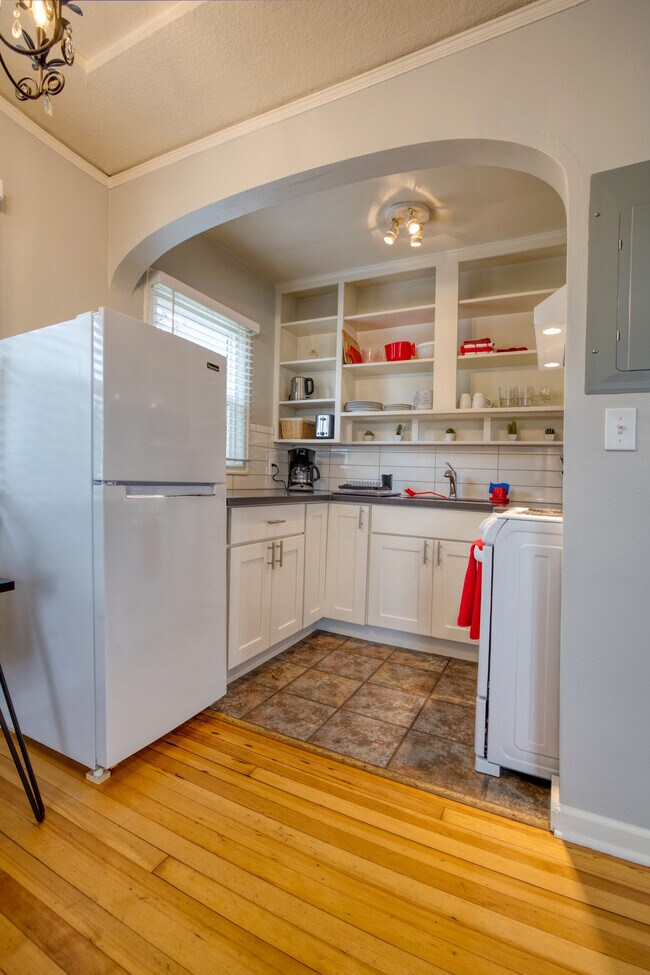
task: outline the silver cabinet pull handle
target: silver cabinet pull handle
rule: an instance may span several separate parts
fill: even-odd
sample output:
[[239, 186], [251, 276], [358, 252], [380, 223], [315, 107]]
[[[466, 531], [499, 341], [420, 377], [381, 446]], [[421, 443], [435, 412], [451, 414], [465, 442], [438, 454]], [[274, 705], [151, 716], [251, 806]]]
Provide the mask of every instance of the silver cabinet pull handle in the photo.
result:
[[425, 540], [423, 544], [423, 565], [427, 565], [427, 541]]
[[359, 510], [358, 528], [362, 530], [363, 524], [363, 507], [360, 507]]
[[281, 569], [283, 566], [283, 540], [280, 540], [279, 543], [274, 543], [279, 545], [279, 553], [278, 564]]
[[267, 565], [270, 565], [273, 570], [275, 567], [275, 544], [273, 543], [267, 547], [270, 554], [270, 561], [267, 562]]
[[441, 549], [442, 543], [438, 540], [437, 547], [437, 559], [436, 564], [438, 567], [441, 563]]
[[267, 524], [271, 525], [282, 524], [286, 523], [286, 519], [272, 519], [274, 520], [269, 520], [268, 519]]

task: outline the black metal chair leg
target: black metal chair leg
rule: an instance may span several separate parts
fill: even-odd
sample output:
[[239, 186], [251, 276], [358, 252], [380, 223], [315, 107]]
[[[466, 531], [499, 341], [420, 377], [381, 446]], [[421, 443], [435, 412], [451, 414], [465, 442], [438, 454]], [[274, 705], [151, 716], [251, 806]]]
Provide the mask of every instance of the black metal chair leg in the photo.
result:
[[22, 758], [18, 753], [5, 717], [0, 706], [0, 724], [15, 765], [37, 822], [42, 822], [46, 813], [38, 785], [14, 708], [4, 674], [0, 665], [0, 685], [7, 705]]

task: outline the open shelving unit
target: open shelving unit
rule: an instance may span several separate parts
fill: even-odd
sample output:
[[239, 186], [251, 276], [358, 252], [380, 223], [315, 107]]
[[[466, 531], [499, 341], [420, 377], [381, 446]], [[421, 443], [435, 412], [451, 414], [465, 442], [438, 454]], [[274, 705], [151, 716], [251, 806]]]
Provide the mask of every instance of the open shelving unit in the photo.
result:
[[[456, 431], [455, 445], [506, 444], [513, 447], [563, 444], [563, 369], [543, 370], [538, 363], [533, 322], [534, 308], [565, 284], [566, 247], [557, 236], [557, 243], [512, 242], [511, 250], [502, 244], [452, 261], [447, 254], [443, 260], [400, 262], [398, 271], [389, 265], [364, 273], [339, 274], [312, 287], [283, 287], [278, 293], [276, 384], [276, 435], [280, 437], [279, 419], [289, 417], [313, 418], [319, 412], [335, 414], [334, 440], [278, 441], [284, 443], [362, 445], [364, 430], [373, 430], [376, 443], [435, 445], [445, 443], [444, 430], [451, 425]], [[523, 385], [544, 391], [544, 406], [460, 410], [456, 407], [461, 394], [482, 392], [488, 400], [499, 403], [499, 387]], [[352, 342], [365, 359], [378, 357], [384, 346], [397, 341], [434, 343], [434, 354], [402, 361], [344, 362], [344, 348]], [[434, 390], [434, 410], [347, 412], [344, 404], [355, 399], [391, 403], [412, 403], [416, 392]], [[293, 376], [313, 377], [316, 388], [313, 397], [296, 403], [287, 398]], [[489, 336], [497, 348], [518, 350], [460, 356], [463, 341]], [[516, 418], [520, 437], [515, 441], [507, 440], [507, 423]], [[556, 429], [556, 439], [547, 442], [543, 432], [548, 426]], [[403, 424], [403, 439], [394, 440], [397, 424]]]

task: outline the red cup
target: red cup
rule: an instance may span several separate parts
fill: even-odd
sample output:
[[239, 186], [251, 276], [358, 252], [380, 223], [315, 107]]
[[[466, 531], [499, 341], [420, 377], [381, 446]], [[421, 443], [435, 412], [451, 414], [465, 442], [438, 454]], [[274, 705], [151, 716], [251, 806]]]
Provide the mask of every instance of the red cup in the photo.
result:
[[390, 343], [384, 346], [387, 361], [401, 361], [408, 360], [416, 355], [415, 345], [410, 342], [401, 341]]

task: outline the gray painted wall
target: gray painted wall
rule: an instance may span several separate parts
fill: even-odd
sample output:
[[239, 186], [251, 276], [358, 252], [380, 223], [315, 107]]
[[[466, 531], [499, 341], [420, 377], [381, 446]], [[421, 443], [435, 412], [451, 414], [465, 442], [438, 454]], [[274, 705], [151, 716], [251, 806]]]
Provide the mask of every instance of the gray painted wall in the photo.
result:
[[0, 207], [0, 336], [7, 336], [69, 319], [80, 313], [108, 303], [108, 191], [106, 187], [71, 164], [35, 138], [4, 114], [0, 112], [0, 177], [3, 181], [5, 198]]

